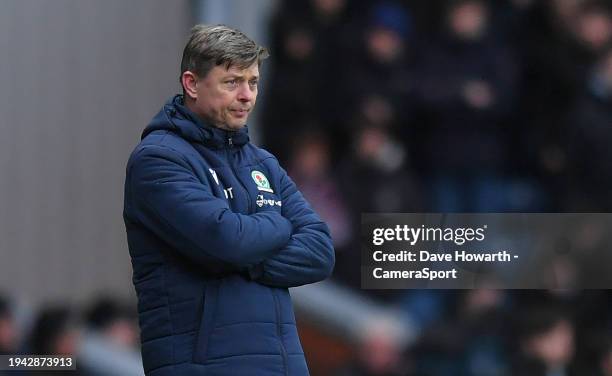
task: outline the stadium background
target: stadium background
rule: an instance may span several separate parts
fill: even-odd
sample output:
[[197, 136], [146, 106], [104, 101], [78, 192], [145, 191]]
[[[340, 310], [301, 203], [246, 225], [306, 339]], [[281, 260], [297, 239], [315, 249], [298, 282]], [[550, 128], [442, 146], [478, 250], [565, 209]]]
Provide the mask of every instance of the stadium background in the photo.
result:
[[[85, 374], [138, 374], [131, 271], [121, 216], [125, 162], [143, 127], [166, 99], [178, 90], [179, 58], [189, 27], [198, 22], [224, 23], [239, 28], [270, 48], [271, 57], [264, 65], [258, 109], [250, 126], [253, 138], [279, 156], [302, 190], [332, 227], [338, 262], [333, 281], [294, 292], [304, 346], [313, 375], [612, 375], [612, 301], [610, 291], [515, 291], [493, 290], [447, 291], [364, 291], [359, 289], [358, 225], [360, 212], [609, 212], [611, 207], [612, 151], [612, 12], [609, 1], [574, 0], [424, 1], [303, 0], [299, 1], [140, 1], [2, 0], [0, 4], [0, 111], [2, 115], [0, 217], [0, 353], [75, 351], [89, 369]], [[559, 266], [571, 275], [571, 264]]]

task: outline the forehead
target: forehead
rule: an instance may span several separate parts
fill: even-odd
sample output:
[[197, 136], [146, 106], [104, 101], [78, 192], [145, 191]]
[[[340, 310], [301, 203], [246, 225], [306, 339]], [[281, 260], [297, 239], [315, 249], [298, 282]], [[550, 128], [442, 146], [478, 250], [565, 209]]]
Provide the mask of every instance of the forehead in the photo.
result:
[[235, 66], [230, 66], [228, 69], [225, 65], [217, 66], [213, 67], [207, 76], [213, 78], [219, 78], [232, 76], [235, 77], [241, 77], [247, 79], [259, 77], [259, 68], [257, 63], [255, 63], [247, 68], [242, 68]]

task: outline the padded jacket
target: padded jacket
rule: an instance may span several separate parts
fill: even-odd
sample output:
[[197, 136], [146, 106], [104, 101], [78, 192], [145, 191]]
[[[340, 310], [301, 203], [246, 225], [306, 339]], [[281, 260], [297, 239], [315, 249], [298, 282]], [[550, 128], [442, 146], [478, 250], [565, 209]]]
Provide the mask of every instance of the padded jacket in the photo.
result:
[[334, 263], [334, 252], [328, 227], [311, 208], [274, 156], [250, 143], [246, 127], [238, 131], [229, 131], [207, 126], [184, 105], [182, 95], [177, 95], [166, 104], [143, 132], [142, 139], [128, 159], [125, 184], [124, 218], [133, 270], [133, 282], [137, 294], [142, 358], [146, 376], [189, 375], [275, 375], [296, 376], [309, 375], [299, 338], [288, 288], [323, 280], [331, 274]]

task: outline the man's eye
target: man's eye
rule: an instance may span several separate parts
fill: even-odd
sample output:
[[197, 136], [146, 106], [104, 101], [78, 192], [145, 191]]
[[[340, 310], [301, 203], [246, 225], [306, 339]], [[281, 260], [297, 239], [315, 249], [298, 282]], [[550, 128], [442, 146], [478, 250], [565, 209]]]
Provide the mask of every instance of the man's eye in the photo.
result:
[[232, 79], [234, 80], [230, 80], [226, 81], [226, 84], [230, 85], [234, 86], [232, 85], [236, 85], [237, 81], [238, 80]]
[[251, 81], [249, 84], [252, 86], [257, 86], [258, 82], [259, 81]]

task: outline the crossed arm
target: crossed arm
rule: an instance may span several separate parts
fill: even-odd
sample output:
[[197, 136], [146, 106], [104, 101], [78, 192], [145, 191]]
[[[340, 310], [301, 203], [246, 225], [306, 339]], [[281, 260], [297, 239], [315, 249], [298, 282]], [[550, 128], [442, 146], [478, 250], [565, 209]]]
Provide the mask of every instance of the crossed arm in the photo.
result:
[[291, 221], [293, 227], [293, 231], [287, 244], [277, 253], [267, 258], [251, 270], [251, 275], [253, 279], [263, 284], [279, 287], [293, 287], [320, 281], [330, 276], [333, 270], [335, 259], [335, 255], [329, 230], [327, 226], [313, 210], [301, 194], [292, 180], [281, 167], [277, 166], [281, 172], [281, 183], [282, 213], [283, 217]]
[[181, 155], [172, 149], [161, 146], [147, 146], [132, 157], [127, 171], [128, 187], [126, 191], [134, 210], [129, 210], [141, 223], [178, 252], [201, 265], [205, 272], [213, 274], [223, 271], [247, 272], [253, 280], [263, 284], [280, 287], [293, 287], [322, 280], [330, 275], [334, 264], [334, 253], [328, 228], [310, 207], [284, 170], [277, 165], [282, 174], [280, 190], [283, 204], [281, 214], [274, 211], [264, 211], [249, 215], [232, 212], [226, 200], [215, 197], [207, 186], [203, 184], [195, 177], [189, 164]]

